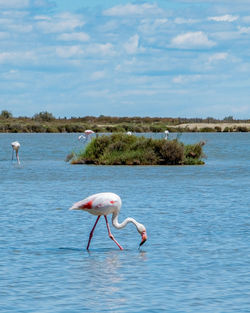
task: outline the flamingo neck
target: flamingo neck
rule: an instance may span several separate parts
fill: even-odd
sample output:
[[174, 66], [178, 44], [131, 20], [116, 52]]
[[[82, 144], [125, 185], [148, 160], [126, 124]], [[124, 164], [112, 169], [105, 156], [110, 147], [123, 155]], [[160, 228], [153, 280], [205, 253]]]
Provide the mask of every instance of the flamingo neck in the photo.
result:
[[136, 227], [138, 232], [140, 232], [142, 231], [142, 227], [145, 228], [142, 224], [138, 223], [135, 219], [129, 217], [125, 219], [122, 223], [119, 223], [118, 219], [118, 215], [117, 213], [113, 213], [112, 219], [112, 223], [115, 228], [120, 229], [124, 228], [128, 223], [133, 223]]

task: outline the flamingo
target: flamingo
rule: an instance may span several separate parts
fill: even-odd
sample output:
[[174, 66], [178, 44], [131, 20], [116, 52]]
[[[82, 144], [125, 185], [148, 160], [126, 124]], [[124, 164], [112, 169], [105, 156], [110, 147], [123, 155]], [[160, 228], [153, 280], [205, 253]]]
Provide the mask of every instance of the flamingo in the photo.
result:
[[93, 132], [95, 131], [89, 130], [85, 130], [84, 133], [84, 135], [80, 135], [78, 138], [78, 140], [84, 139], [82, 140], [86, 141], [89, 137], [90, 136], [95, 133]]
[[165, 135], [165, 140], [168, 140], [169, 132], [170, 131], [166, 130], [164, 131]]
[[78, 135], [78, 140], [84, 139], [82, 140], [86, 141], [87, 137], [84, 135], [80, 135], [79, 137]]
[[85, 130], [84, 132], [86, 136], [87, 134], [87, 136], [95, 133], [94, 132], [94, 131], [87, 129], [89, 130]]
[[18, 151], [20, 147], [20, 143], [18, 141], [12, 142], [11, 145], [13, 150], [12, 151], [12, 161], [14, 156], [14, 150], [16, 153], [16, 158], [19, 165], [20, 163], [20, 161]]
[[108, 222], [107, 215], [112, 213], [112, 223], [115, 228], [119, 229], [123, 228], [130, 222], [134, 224], [142, 238], [140, 246], [144, 244], [147, 239], [147, 235], [145, 225], [138, 223], [135, 219], [128, 217], [121, 223], [118, 222], [118, 217], [122, 203], [120, 198], [117, 194], [108, 192], [103, 192], [105, 193], [100, 193], [94, 194], [80, 201], [75, 203], [69, 210], [81, 210], [86, 211], [91, 214], [96, 215], [97, 217], [96, 221], [89, 235], [89, 238], [87, 246], [87, 250], [89, 250], [90, 243], [93, 236], [94, 230], [101, 216], [103, 215], [105, 219], [107, 227], [109, 237], [114, 241], [121, 250], [123, 250], [122, 246], [118, 243], [112, 234]]

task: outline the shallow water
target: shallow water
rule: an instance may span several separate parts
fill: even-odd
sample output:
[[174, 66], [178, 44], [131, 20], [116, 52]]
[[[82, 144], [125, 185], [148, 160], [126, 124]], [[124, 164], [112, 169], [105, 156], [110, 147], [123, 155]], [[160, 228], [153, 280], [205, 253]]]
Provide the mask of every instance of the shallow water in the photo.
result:
[[[249, 205], [250, 201], [250, 133], [195, 133], [181, 135], [181, 140], [188, 143], [206, 140], [205, 152], [207, 157], [205, 166], [142, 166], [138, 167], [70, 165], [64, 161], [68, 153], [81, 147], [82, 143], [77, 140], [78, 134], [0, 134], [0, 193], [1, 197], [0, 216], [0, 312], [73, 312], [228, 312], [250, 312], [250, 279], [249, 275], [250, 237]], [[120, 195], [123, 203], [119, 221], [128, 216], [132, 216], [147, 227], [148, 241], [138, 250], [140, 237], [132, 224], [121, 230], [111, 229], [119, 243], [125, 248], [122, 252], [108, 237], [105, 222], [101, 217], [92, 240], [89, 253], [85, 250], [89, 233], [96, 219], [85, 212], [67, 210], [73, 203], [91, 194], [110, 190]], [[20, 141], [20, 166], [11, 161], [11, 143], [14, 139]]]

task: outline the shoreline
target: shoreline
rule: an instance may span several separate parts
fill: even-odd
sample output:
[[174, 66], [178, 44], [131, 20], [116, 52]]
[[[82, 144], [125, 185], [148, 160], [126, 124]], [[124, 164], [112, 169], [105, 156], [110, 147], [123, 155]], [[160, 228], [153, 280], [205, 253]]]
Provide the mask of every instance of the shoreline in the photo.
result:
[[218, 123], [184, 123], [174, 126], [170, 126], [174, 128], [174, 127], [179, 128], [177, 127], [184, 128], [188, 128], [191, 130], [197, 129], [199, 131], [204, 128], [211, 128], [215, 129], [216, 127], [220, 127], [223, 132], [228, 126], [228, 128], [237, 129], [237, 127], [245, 127], [249, 132], [250, 130], [250, 123], [238, 122], [240, 123], [226, 122], [224, 123], [222, 122]]
[[84, 118], [58, 119], [46, 120], [39, 120], [27, 118], [0, 118], [0, 133], [84, 133], [85, 130], [90, 129], [96, 133], [125, 133], [129, 132], [134, 133], [164, 133], [167, 129], [170, 133], [193, 132], [250, 132], [250, 120], [234, 120], [230, 121], [212, 120], [159, 118], [118, 118], [108, 117], [102, 118], [86, 117]]

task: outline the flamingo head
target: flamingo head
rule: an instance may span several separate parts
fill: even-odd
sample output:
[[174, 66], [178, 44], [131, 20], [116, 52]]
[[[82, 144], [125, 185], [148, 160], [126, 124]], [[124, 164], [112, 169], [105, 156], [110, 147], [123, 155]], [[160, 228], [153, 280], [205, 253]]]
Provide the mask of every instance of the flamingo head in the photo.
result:
[[141, 246], [145, 243], [147, 239], [147, 235], [145, 226], [143, 224], [137, 223], [137, 229], [142, 238], [140, 245]]
[[146, 242], [147, 238], [146, 228], [141, 234], [142, 240], [140, 244], [141, 247], [145, 242]]

